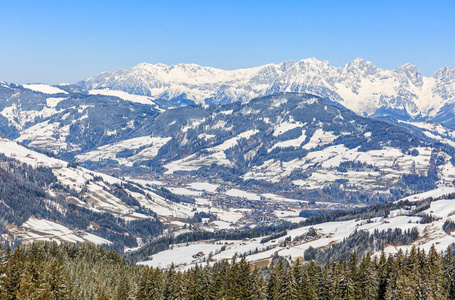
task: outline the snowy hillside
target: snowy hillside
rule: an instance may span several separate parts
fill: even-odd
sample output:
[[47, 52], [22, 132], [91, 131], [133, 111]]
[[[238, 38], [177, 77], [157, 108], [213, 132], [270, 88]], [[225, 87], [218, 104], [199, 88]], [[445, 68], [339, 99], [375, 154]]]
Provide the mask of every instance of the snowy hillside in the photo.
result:
[[[71, 242], [85, 242], [110, 245], [119, 251], [123, 251], [123, 246], [134, 247], [161, 233], [168, 217], [190, 217], [194, 214], [190, 205], [172, 202], [160, 195], [160, 191], [151, 186], [147, 188], [100, 173], [90, 171], [73, 164], [41, 154], [23, 147], [8, 139], [0, 138], [0, 181], [24, 187], [25, 192], [30, 189], [30, 198], [33, 207], [16, 207], [7, 204], [10, 199], [1, 199], [10, 211], [10, 218], [6, 222], [6, 227], [16, 239], [24, 243], [36, 240], [53, 240]], [[38, 179], [44, 176], [47, 181], [39, 186], [35, 186]], [[14, 196], [21, 193], [16, 190]]]
[[[98, 90], [94, 93], [82, 92], [71, 86], [24, 85], [4, 84], [0, 86], [0, 131], [8, 137], [33, 147], [44, 149], [53, 153], [78, 151], [86, 148], [105, 144], [146, 135], [138, 129], [132, 136], [132, 130], [136, 127], [142, 127], [143, 122], [149, 122], [166, 109], [168, 105], [164, 105], [159, 101], [152, 101], [148, 97], [133, 95], [118, 91]], [[80, 132], [81, 128], [90, 132], [90, 136]]]
[[447, 121], [453, 117], [453, 106], [455, 102], [455, 68], [444, 67], [429, 77], [424, 77], [414, 65], [406, 64], [394, 70], [383, 70], [364, 60], [358, 58], [342, 67], [331, 67], [328, 62], [310, 58], [298, 62], [290, 61], [277, 64], [270, 64], [249, 69], [225, 70], [191, 64], [181, 64], [168, 66], [163, 64], [151, 64], [143, 63], [129, 69], [103, 73], [80, 82], [76, 84], [89, 90], [108, 89], [123, 91], [133, 94], [149, 96], [155, 99], [165, 99], [178, 103], [185, 100], [197, 103], [227, 103], [235, 101], [247, 101], [257, 97], [284, 92], [302, 92], [315, 94], [339, 103], [361, 115], [390, 115], [405, 118], [417, 117], [436, 118]]
[[[208, 262], [212, 263], [230, 259], [235, 256], [239, 257], [245, 255], [247, 260], [260, 267], [268, 266], [273, 257], [281, 256], [291, 262], [297, 259], [304, 260], [304, 252], [313, 247], [317, 251], [325, 251], [335, 244], [340, 243], [352, 235], [363, 233], [379, 237], [383, 231], [389, 236], [416, 229], [415, 235], [409, 243], [388, 244], [384, 241], [384, 252], [394, 254], [400, 249], [407, 251], [414, 245], [423, 250], [427, 251], [434, 245], [438, 251], [445, 251], [447, 247], [455, 243], [455, 237], [452, 229], [447, 224], [453, 224], [455, 211], [454, 188], [443, 187], [427, 193], [414, 195], [401, 200], [413, 200], [407, 204], [402, 204], [400, 209], [393, 210], [385, 217], [379, 217], [368, 219], [357, 218], [345, 221], [336, 221], [304, 226], [289, 230], [282, 236], [275, 238], [260, 237], [251, 239], [235, 240], [215, 240], [195, 242], [188, 244], [178, 244], [167, 250], [155, 254], [139, 264], [163, 268], [169, 268], [172, 263], [182, 269], [187, 269], [196, 264]], [[416, 208], [412, 201], [424, 201], [432, 196], [436, 201], [426, 200], [424, 206], [429, 208], [415, 214]], [[380, 250], [372, 248], [371, 254], [375, 255], [379, 254]], [[424, 220], [425, 214], [435, 217], [429, 221]], [[357, 249], [362, 248], [366, 245], [352, 245]], [[349, 256], [350, 252], [342, 254]]]
[[447, 145], [439, 144], [440, 138], [417, 130], [420, 123], [412, 123], [412, 129], [406, 130], [399, 126], [376, 120], [361, 117], [346, 109], [333, 105], [321, 98], [305, 94], [285, 93], [256, 99], [246, 103], [234, 103], [221, 106], [197, 107], [190, 106], [172, 109], [162, 113], [147, 127], [152, 137], [145, 136], [102, 146], [76, 156], [77, 160], [89, 166], [101, 168], [119, 168], [126, 171], [135, 168], [158, 170], [166, 175], [183, 174], [213, 178], [219, 178], [239, 184], [243, 182], [265, 182], [308, 189], [341, 189], [346, 191], [383, 192], [388, 193], [390, 189], [424, 190], [455, 180], [455, 169], [452, 158], [454, 152], [451, 142]]
[[[455, 180], [454, 159], [455, 132], [450, 127], [421, 120], [385, 120], [394, 124], [362, 117], [343, 107], [310, 94], [284, 93], [220, 105], [192, 105], [170, 108], [162, 100], [104, 88], [88, 91], [74, 86], [58, 86], [1, 84], [0, 89], [0, 129], [4, 135], [28, 146], [48, 151], [66, 160], [79, 162], [86, 168], [134, 177], [145, 173], [163, 176], [197, 176], [239, 184], [257, 184], [261, 186], [256, 194], [273, 193], [273, 185], [281, 184], [278, 189], [291, 190], [298, 193], [302, 190], [324, 191], [316, 197], [332, 197], [333, 202], [340, 197], [352, 200], [352, 193], [389, 193], [403, 190], [422, 191]], [[287, 195], [287, 197], [306, 199], [315, 195]], [[201, 83], [202, 77], [193, 82]]]

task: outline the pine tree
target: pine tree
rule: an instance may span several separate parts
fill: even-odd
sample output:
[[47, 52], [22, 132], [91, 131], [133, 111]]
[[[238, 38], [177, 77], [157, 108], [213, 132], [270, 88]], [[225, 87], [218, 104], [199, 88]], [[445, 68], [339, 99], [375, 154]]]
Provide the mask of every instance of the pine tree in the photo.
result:
[[198, 286], [199, 284], [202, 296], [202, 298], [200, 299], [207, 300], [215, 299], [214, 294], [214, 292], [212, 288], [213, 284], [213, 279], [211, 269], [208, 264], [202, 269], [202, 273], [199, 279]]
[[235, 295], [235, 299], [247, 299], [251, 298], [251, 287], [253, 284], [251, 278], [250, 270], [251, 266], [247, 263], [246, 258], [243, 256], [238, 263], [233, 264], [233, 271], [231, 275], [233, 279], [231, 288], [233, 289], [232, 294]]
[[33, 275], [29, 272], [28, 271], [21, 281], [19, 288], [19, 289], [16, 294], [16, 299], [19, 300], [37, 299], [39, 295], [37, 288], [33, 279]]
[[455, 299], [455, 263], [452, 251], [450, 246], [449, 245], [443, 259], [443, 269], [444, 277], [443, 275], [444, 281], [443, 286], [446, 291], [447, 291], [448, 297], [448, 298], [452, 300]]
[[301, 283], [299, 286], [299, 295], [300, 299], [305, 300], [318, 299], [318, 293], [317, 289], [319, 280], [314, 280], [319, 278], [319, 276], [318, 276], [310, 270], [310, 266], [304, 270], [303, 271]]
[[429, 254], [429, 277], [428, 277], [430, 293], [428, 299], [446, 299], [447, 295], [446, 290], [443, 289], [444, 281], [444, 275], [443, 264], [441, 256], [437, 252], [435, 248], [434, 243], [431, 247]]
[[359, 279], [358, 278], [358, 259], [357, 255], [355, 252], [351, 253], [350, 258], [348, 264], [348, 268], [346, 276], [346, 295], [343, 299], [354, 300], [359, 296], [360, 292], [358, 284]]
[[334, 263], [334, 271], [333, 276], [334, 274], [333, 287], [334, 291], [333, 295], [333, 299], [345, 299], [347, 295], [348, 291], [348, 284], [349, 280], [348, 275], [348, 269], [346, 261], [342, 258], [337, 262], [339, 263]]
[[254, 300], [263, 300], [267, 299], [266, 287], [266, 283], [263, 277], [259, 273], [258, 269], [254, 269], [251, 275], [252, 280], [252, 284], [250, 286], [250, 290], [249, 295], [251, 296], [247, 299]]
[[49, 283], [45, 283], [41, 289], [40, 293], [37, 299], [42, 300], [52, 300], [54, 299], [52, 295], [50, 285]]
[[130, 287], [127, 273], [122, 276], [124, 279], [125, 280], [121, 280], [117, 291], [116, 298], [118, 300], [127, 300], [129, 299]]
[[183, 274], [179, 272], [176, 272], [173, 265], [172, 265], [170, 269], [167, 271], [165, 288], [164, 293], [164, 299], [171, 299], [180, 300], [185, 299], [186, 295], [186, 287]]
[[400, 269], [400, 265], [402, 268], [404, 264], [404, 258], [402, 253], [397, 253], [397, 259], [392, 261], [394, 262], [389, 283], [387, 287], [386, 293], [384, 299], [388, 300], [397, 299], [414, 299], [414, 292], [411, 288], [409, 284], [409, 279], [406, 275], [403, 269]]
[[103, 291], [99, 291], [101, 292], [97, 293], [95, 300], [109, 300], [109, 299]]
[[[336, 264], [329, 261], [327, 261], [324, 266], [321, 276], [319, 277], [319, 281], [317, 285], [319, 287], [318, 291], [319, 299], [330, 300], [334, 298], [335, 286], [335, 277], [334, 270]], [[314, 277], [314, 273], [309, 271], [313, 268], [311, 268], [311, 261], [308, 270], [308, 276], [310, 280]]]
[[4, 275], [1, 279], [1, 290], [2, 294], [0, 295], [2, 300], [14, 300], [22, 280], [22, 275], [24, 271], [24, 266], [25, 258], [21, 247], [17, 247], [13, 253], [11, 253], [9, 247], [5, 256], [7, 260], [4, 271]]
[[229, 270], [230, 266], [229, 262], [225, 261], [227, 262], [217, 263], [213, 266], [213, 283], [211, 289], [211, 294], [213, 294], [215, 300], [216, 299], [221, 299], [227, 294], [228, 288], [228, 284], [230, 275]]
[[269, 299], [276, 300], [284, 299], [283, 296], [285, 288], [285, 269], [282, 260], [279, 260], [277, 264], [270, 269], [270, 274], [268, 282], [268, 289]]
[[379, 290], [379, 283], [378, 274], [376, 268], [374, 267], [374, 263], [371, 258], [368, 252], [367, 254], [362, 260], [360, 266], [358, 278], [359, 288], [359, 293], [360, 299], [371, 300], [378, 298]]
[[377, 267], [378, 277], [378, 299], [384, 299], [386, 293], [387, 287], [389, 280], [389, 272], [390, 268], [389, 265], [389, 261], [386, 257], [384, 251], [384, 249], [382, 249], [380, 257], [378, 263]]
[[140, 283], [139, 286], [137, 297], [138, 300], [154, 299], [159, 300], [163, 299], [164, 286], [162, 272], [158, 269], [152, 268], [145, 270]]
[[206, 289], [205, 291], [202, 285], [203, 285], [203, 274], [202, 270], [199, 265], [196, 265], [195, 267], [188, 272], [188, 289], [187, 291], [188, 299], [199, 299], [197, 300], [205, 299], [206, 295]]
[[410, 252], [407, 257], [407, 261], [405, 271], [408, 276], [409, 281], [408, 281], [410, 288], [413, 292], [415, 299], [427, 299], [427, 292], [423, 284], [422, 277], [422, 273], [425, 273], [425, 270], [422, 270], [421, 267], [422, 262], [420, 261], [420, 257], [417, 250], [415, 246], [413, 246]]
[[289, 267], [286, 272], [285, 289], [283, 294], [284, 298], [282, 299], [293, 300], [297, 300], [299, 299], [298, 292], [298, 287], [293, 270], [293, 269]]
[[70, 290], [69, 282], [63, 269], [63, 265], [54, 259], [50, 264], [44, 271], [44, 283], [46, 287], [49, 291], [51, 299], [69, 299]]

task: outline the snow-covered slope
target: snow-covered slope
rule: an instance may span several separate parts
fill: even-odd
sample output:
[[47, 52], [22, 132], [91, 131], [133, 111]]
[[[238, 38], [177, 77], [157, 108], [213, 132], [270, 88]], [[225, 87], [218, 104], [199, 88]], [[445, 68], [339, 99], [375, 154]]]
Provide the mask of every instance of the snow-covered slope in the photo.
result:
[[67, 92], [57, 87], [47, 85], [43, 84], [24, 84], [23, 87], [31, 90], [39, 92], [45, 94], [67, 94]]
[[306, 94], [284, 93], [255, 99], [246, 103], [237, 102], [221, 106], [200, 107], [180, 107], [164, 112], [151, 123], [147, 124], [152, 136], [126, 140], [120, 143], [109, 144], [76, 156], [78, 161], [100, 167], [140, 167], [160, 170], [166, 174], [184, 173], [196, 176], [217, 176], [237, 182], [258, 181], [293, 185], [305, 189], [341, 188], [346, 191], [385, 192], [395, 188], [419, 190], [431, 188], [440, 183], [451, 182], [455, 179], [455, 167], [453, 163], [454, 150], [450, 143], [446, 146], [433, 142], [439, 140], [428, 136], [419, 131], [421, 137], [396, 125], [359, 116], [348, 110], [334, 105], [321, 98]]
[[[126, 183], [120, 179], [101, 173], [91, 171], [79, 166], [75, 168], [69, 167], [67, 162], [30, 150], [10, 140], [6, 139], [0, 137], [0, 153], [35, 167], [41, 166], [51, 168], [59, 183], [65, 186], [69, 186], [78, 192], [82, 192], [87, 189], [97, 200], [89, 205], [83, 205], [98, 211], [113, 212], [121, 216], [126, 216], [130, 215], [132, 207], [124, 203], [119, 199], [109, 193], [105, 192], [105, 184], [112, 185]], [[146, 207], [157, 213], [159, 217], [176, 216], [183, 216], [184, 217], [191, 216], [190, 208], [180, 204], [173, 203], [160, 196], [150, 191], [144, 195], [128, 191], [129, 195], [134, 195], [141, 204]], [[181, 210], [180, 214], [173, 214], [172, 210]], [[101, 181], [92, 180], [97, 177], [101, 178]], [[139, 218], [145, 218], [148, 216], [141, 216], [138, 213]]]
[[[39, 196], [36, 201], [43, 201], [41, 207], [35, 208], [30, 212], [25, 208], [25, 215], [33, 213], [23, 224], [17, 224], [16, 220], [5, 224], [15, 238], [23, 242], [29, 242], [35, 240], [53, 240], [69, 242], [87, 242], [101, 244], [109, 244], [114, 243], [117, 247], [136, 245], [136, 238], [146, 240], [161, 233], [163, 229], [163, 223], [170, 217], [188, 218], [193, 216], [192, 205], [172, 202], [159, 195], [159, 191], [150, 186], [146, 188], [142, 186], [100, 173], [94, 172], [78, 166], [28, 149], [8, 139], [0, 137], [0, 171], [4, 172], [2, 180], [6, 180], [10, 173], [14, 171], [15, 165], [27, 165], [38, 170], [49, 169], [52, 174], [46, 173], [49, 178], [55, 176], [51, 183], [36, 188], [44, 190], [37, 192]], [[31, 174], [29, 179], [23, 183], [26, 187], [36, 185], [36, 180]], [[150, 226], [148, 230], [136, 232], [130, 228], [136, 225], [140, 227]], [[122, 235], [131, 236], [128, 240], [122, 240]], [[24, 181], [19, 175], [16, 180], [20, 182]], [[9, 206], [13, 211], [8, 213], [15, 213], [13, 206]], [[4, 156], [13, 160], [5, 160]], [[75, 216], [81, 220], [74, 220]], [[3, 198], [1, 203], [6, 203]], [[121, 251], [123, 248], [115, 248]], [[37, 213], [40, 217], [35, 217]]]
[[[210, 262], [210, 264], [245, 255], [246, 259], [256, 265], [262, 267], [267, 266], [271, 261], [273, 257], [280, 256], [291, 262], [298, 260], [303, 261], [304, 252], [311, 247], [319, 251], [338, 243], [342, 242], [351, 235], [358, 232], [367, 232], [371, 235], [375, 232], [390, 231], [389, 236], [397, 228], [404, 232], [415, 228], [418, 233], [417, 239], [408, 244], [384, 244], [384, 251], [388, 254], [396, 254], [400, 249], [404, 251], [409, 250], [415, 246], [427, 252], [433, 246], [439, 251], [444, 251], [455, 242], [454, 233], [444, 229], [444, 222], [449, 221], [455, 221], [455, 199], [449, 199], [451, 194], [455, 193], [455, 188], [445, 187], [424, 193], [411, 196], [403, 199], [418, 201], [427, 199], [431, 197], [438, 200], [430, 202], [429, 208], [419, 213], [411, 213], [416, 208], [412, 203], [390, 212], [387, 217], [378, 217], [367, 219], [358, 218], [345, 221], [334, 221], [305, 226], [287, 231], [285, 235], [277, 238], [273, 238], [266, 242], [261, 242], [263, 237], [240, 240], [216, 240], [177, 244], [170, 249], [152, 255], [149, 259], [138, 264], [163, 268], [169, 268], [172, 264], [186, 270], [197, 264]], [[422, 222], [422, 217], [428, 214], [436, 218], [431, 222]], [[371, 254], [379, 255], [381, 249], [374, 249]], [[310, 236], [304, 236], [312, 230], [318, 234]], [[365, 245], [354, 245], [353, 249], [365, 247]], [[347, 253], [338, 253], [343, 256]]]
[[[77, 89], [72, 86], [21, 85], [3, 83], [0, 87], [0, 131], [8, 137], [32, 146], [56, 153], [61, 152], [72, 152], [85, 148], [84, 144], [91, 148], [114, 142], [147, 135], [136, 130], [135, 134], [130, 133], [136, 126], [143, 127], [143, 122], [148, 123], [168, 106], [162, 106], [160, 101], [153, 101], [148, 97], [128, 94], [120, 91], [102, 90], [97, 90], [91, 93]], [[91, 137], [83, 136], [79, 129], [91, 131]]]
[[150, 96], [156, 99], [179, 100], [189, 100], [198, 103], [224, 103], [236, 101], [247, 101], [256, 97], [283, 92], [304, 92], [318, 95], [339, 103], [361, 115], [397, 115], [405, 118], [416, 117], [434, 117], [446, 114], [449, 109], [453, 116], [452, 106], [455, 101], [455, 68], [443, 67], [430, 77], [424, 77], [414, 65], [406, 64], [394, 70], [383, 70], [364, 60], [357, 59], [340, 68], [329, 65], [328, 61], [318, 61], [315, 57], [297, 62], [291, 61], [275, 64], [270, 64], [249, 69], [225, 70], [191, 64], [166, 65], [142, 63], [130, 69], [103, 73], [80, 82], [77, 85], [93, 90], [109, 88], [134, 94]]
[[0, 89], [0, 130], [7, 136], [26, 145], [50, 151], [68, 160], [78, 161], [90, 169], [115, 169], [128, 174], [139, 172], [156, 172], [168, 174], [185, 173], [197, 176], [221, 176], [232, 181], [243, 182], [259, 180], [270, 183], [285, 183], [305, 189], [322, 189], [337, 186], [349, 191], [386, 192], [395, 188], [419, 190], [431, 188], [440, 183], [451, 182], [455, 179], [454, 158], [455, 135], [449, 127], [416, 120], [400, 121], [393, 124], [359, 116], [344, 107], [311, 94], [283, 93], [258, 98], [245, 102], [239, 101], [222, 105], [192, 105], [163, 110], [160, 100], [152, 100], [147, 96], [139, 96], [106, 89], [99, 89], [84, 93], [70, 91], [70, 86], [58, 86], [62, 89], [69, 90], [68, 94], [51, 95], [10, 84], [3, 84]]

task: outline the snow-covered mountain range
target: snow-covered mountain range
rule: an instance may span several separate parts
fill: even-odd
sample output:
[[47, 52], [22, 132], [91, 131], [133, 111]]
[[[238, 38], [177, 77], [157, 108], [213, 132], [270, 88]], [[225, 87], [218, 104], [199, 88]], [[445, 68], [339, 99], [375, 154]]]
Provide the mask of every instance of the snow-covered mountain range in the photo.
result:
[[[238, 184], [256, 181], [294, 186], [310, 190], [336, 186], [347, 187], [353, 191], [386, 192], [398, 188], [416, 190], [428, 189], [440, 183], [451, 182], [455, 179], [454, 155], [455, 131], [451, 123], [453, 118], [454, 69], [443, 68], [431, 77], [423, 77], [415, 67], [407, 65], [392, 71], [382, 70], [358, 58], [341, 69], [312, 58], [298, 62], [288, 62], [249, 69], [229, 71], [182, 64], [174, 66], [141, 64], [129, 70], [102, 74], [74, 85], [49, 86], [40, 84], [21, 85], [0, 83], [0, 131], [8, 137], [30, 147], [43, 149], [70, 161], [76, 161], [93, 170], [109, 168], [132, 174], [143, 172], [220, 177]], [[195, 102], [213, 104], [182, 105]]]
[[403, 119], [418, 118], [435, 119], [452, 122], [455, 99], [455, 68], [443, 67], [431, 76], [426, 78], [414, 65], [406, 64], [394, 70], [383, 70], [362, 59], [356, 59], [342, 67], [331, 66], [328, 61], [320, 61], [314, 58], [297, 61], [289, 61], [278, 64], [270, 64], [253, 68], [234, 70], [224, 70], [192, 64], [167, 65], [142, 63], [130, 69], [103, 73], [80, 82], [76, 84], [89, 90], [105, 89], [122, 91], [133, 94], [149, 96], [155, 99], [164, 99], [179, 103], [193, 102], [198, 103], [228, 103], [236, 101], [248, 101], [257, 97], [284, 92], [301, 92], [315, 94], [340, 104], [363, 116], [374, 116], [389, 115], [398, 116]]

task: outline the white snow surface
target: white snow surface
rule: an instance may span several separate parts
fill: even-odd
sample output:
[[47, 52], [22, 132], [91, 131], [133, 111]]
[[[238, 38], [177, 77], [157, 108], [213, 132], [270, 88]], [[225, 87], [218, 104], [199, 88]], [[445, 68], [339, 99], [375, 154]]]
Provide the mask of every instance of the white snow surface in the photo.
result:
[[221, 249], [222, 245], [215, 245], [208, 243], [202, 245], [198, 244], [190, 245], [186, 247], [184, 246], [180, 247], [176, 246], [171, 250], [166, 250], [158, 253], [154, 255], [152, 260], [139, 263], [141, 265], [152, 267], [169, 268], [172, 263], [179, 265], [187, 263], [188, 264], [194, 261], [201, 261], [192, 257], [194, 255], [201, 251], [208, 256], [209, 253]]
[[110, 96], [114, 96], [122, 99], [128, 101], [143, 104], [155, 105], [156, 104], [151, 97], [144, 96], [132, 94], [127, 93], [119, 90], [103, 89], [98, 89], [96, 90], [91, 90], [90, 89], [89, 94], [103, 95]]
[[[169, 137], [165, 138], [157, 137], [144, 136], [125, 140], [112, 144], [110, 144], [99, 147], [95, 150], [77, 155], [76, 158], [79, 161], [98, 161], [108, 159], [117, 160], [121, 164], [128, 166], [132, 166], [135, 162], [150, 159], [156, 156], [160, 148], [164, 145], [172, 138]], [[121, 151], [127, 149], [134, 149], [144, 148], [139, 152], [127, 158], [120, 158], [116, 157], [116, 154]]]
[[418, 201], [430, 198], [430, 197], [435, 199], [452, 193], [455, 193], [455, 189], [454, 187], [446, 186], [441, 186], [437, 188], [436, 189], [421, 193], [420, 193], [405, 197], [396, 201], [403, 201], [407, 200], [410, 201]]
[[185, 188], [179, 187], [169, 187], [168, 190], [175, 194], [191, 196], [198, 196], [202, 194], [202, 192], [200, 191], [193, 191]]
[[194, 182], [190, 184], [190, 187], [196, 190], [199, 190], [211, 192], [215, 192], [217, 189], [219, 185], [205, 182]]
[[38, 92], [48, 94], [68, 94], [67, 92], [59, 88], [48, 85], [42, 84], [24, 84], [26, 85], [21, 85], [25, 88]]
[[21, 238], [24, 243], [26, 243], [38, 240], [55, 240], [61, 242], [79, 243], [88, 242], [101, 245], [102, 244], [111, 244], [111, 242], [105, 239], [81, 230], [73, 230], [65, 226], [52, 221], [32, 217], [21, 225], [22, 227], [29, 230], [17, 232], [17, 235]]
[[270, 151], [269, 152], [273, 150], [275, 148], [285, 148], [290, 147], [299, 148], [302, 143], [306, 140], [305, 130], [302, 130], [302, 134], [299, 138], [284, 141], [274, 144], [272, 148], [268, 150]]
[[260, 196], [256, 194], [244, 191], [237, 189], [231, 189], [227, 191], [226, 194], [227, 195], [234, 197], [245, 198], [249, 200], [260, 200]]
[[[182, 159], [176, 160], [169, 163], [164, 166], [167, 170], [164, 174], [171, 174], [176, 171], [190, 171], [197, 170], [203, 166], [209, 166], [213, 164], [231, 166], [232, 164], [226, 157], [224, 151], [233, 147], [243, 138], [247, 139], [256, 134], [259, 130], [249, 130], [239, 134], [236, 136], [231, 138], [216, 146], [209, 148], [205, 149], [209, 154], [192, 154]], [[226, 124], [220, 124], [221, 127]]]
[[292, 122], [294, 123], [288, 122], [283, 122], [277, 126], [273, 134], [274, 136], [278, 136], [288, 131], [298, 127], [302, 127], [304, 124], [300, 122]]
[[46, 99], [46, 102], [47, 106], [52, 108], [56, 107], [58, 103], [66, 99], [67, 98], [57, 97], [50, 97]]

